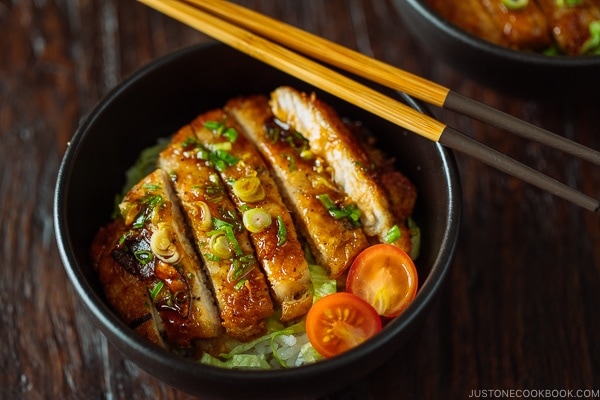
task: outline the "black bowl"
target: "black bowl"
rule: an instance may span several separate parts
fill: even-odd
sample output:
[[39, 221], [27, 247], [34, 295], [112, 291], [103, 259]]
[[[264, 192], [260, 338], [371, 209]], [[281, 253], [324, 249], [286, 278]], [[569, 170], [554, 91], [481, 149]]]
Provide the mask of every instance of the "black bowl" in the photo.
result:
[[564, 101], [576, 103], [593, 101], [600, 98], [600, 80], [597, 75], [600, 70], [600, 56], [553, 56], [515, 50], [500, 46], [481, 39], [457, 27], [442, 17], [428, 6], [424, 0], [393, 0], [406, 26], [416, 40], [434, 59], [442, 61], [463, 75], [487, 86], [505, 93], [538, 100]]
[[[222, 45], [212, 44], [183, 49], [153, 62], [116, 87], [85, 119], [70, 142], [59, 172], [55, 196], [55, 223], [58, 246], [67, 274], [92, 318], [111, 343], [142, 369], [180, 390], [206, 398], [291, 398], [317, 395], [339, 389], [354, 382], [386, 361], [403, 343], [425, 315], [446, 277], [457, 241], [461, 211], [461, 191], [455, 160], [448, 150], [316, 90], [289, 76]], [[406, 311], [392, 322], [374, 339], [343, 355], [312, 365], [284, 370], [266, 371], [227, 370], [203, 365], [168, 352], [135, 335], [108, 307], [90, 261], [89, 252], [94, 233], [110, 219], [115, 194], [122, 189], [125, 170], [132, 165], [142, 149], [155, 143], [157, 138], [167, 136], [201, 112], [224, 105], [226, 100], [237, 95], [269, 92], [283, 83], [307, 91], [313, 90], [337, 109], [341, 115], [360, 121], [377, 133], [383, 147], [397, 157], [398, 167], [412, 179], [420, 193], [414, 217], [421, 228], [423, 237], [422, 251], [417, 263], [422, 284], [416, 299]], [[407, 98], [412, 107], [419, 106]]]

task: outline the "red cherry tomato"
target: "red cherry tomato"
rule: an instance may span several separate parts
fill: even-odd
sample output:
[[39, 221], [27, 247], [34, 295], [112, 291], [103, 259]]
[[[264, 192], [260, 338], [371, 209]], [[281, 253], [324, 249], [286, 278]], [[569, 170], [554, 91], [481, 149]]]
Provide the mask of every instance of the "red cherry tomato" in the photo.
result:
[[397, 316], [408, 307], [416, 295], [418, 284], [418, 275], [414, 263], [408, 254], [398, 247], [387, 244], [377, 244], [362, 251], [354, 260], [349, 270], [346, 285], [346, 290], [362, 298], [374, 307], [380, 316], [388, 318]]
[[317, 352], [327, 358], [335, 356], [359, 345], [379, 332], [382, 328], [381, 320], [376, 311], [369, 304], [359, 297], [347, 292], [340, 292], [323, 297], [316, 302], [308, 312], [306, 320], [306, 331], [309, 341]]

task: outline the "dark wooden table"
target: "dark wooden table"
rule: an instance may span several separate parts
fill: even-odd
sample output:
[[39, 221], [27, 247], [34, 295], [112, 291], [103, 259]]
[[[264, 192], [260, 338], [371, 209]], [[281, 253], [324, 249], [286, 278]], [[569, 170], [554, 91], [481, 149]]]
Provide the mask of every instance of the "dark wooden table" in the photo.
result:
[[[190, 399], [125, 360], [90, 322], [66, 277], [56, 248], [52, 216], [53, 193], [59, 164], [68, 142], [81, 120], [107, 91], [139, 67], [177, 48], [210, 39], [161, 15], [134, 1], [4, 0], [0, 2], [0, 371], [0, 399]], [[463, 184], [464, 206], [462, 234], [447, 286], [422, 329], [403, 350], [363, 380], [329, 399], [412, 399], [464, 398], [487, 395], [549, 394], [537, 391], [588, 390], [600, 396], [600, 216], [585, 211], [470, 159], [457, 154]], [[553, 103], [511, 97], [482, 86], [442, 64], [411, 40], [390, 0], [314, 0], [294, 1], [248, 0], [238, 2], [425, 77], [591, 147], [600, 149], [600, 104]], [[443, 111], [433, 110], [437, 117], [510, 155], [595, 196], [600, 196], [600, 174], [597, 167]]]

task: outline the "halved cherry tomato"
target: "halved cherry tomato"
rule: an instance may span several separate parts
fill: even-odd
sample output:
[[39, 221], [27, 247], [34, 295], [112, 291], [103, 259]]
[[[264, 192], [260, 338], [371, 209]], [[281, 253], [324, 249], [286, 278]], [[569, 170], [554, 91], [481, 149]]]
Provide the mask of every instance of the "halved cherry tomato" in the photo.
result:
[[381, 320], [374, 308], [362, 299], [350, 293], [340, 292], [324, 296], [316, 302], [308, 312], [306, 320], [306, 331], [309, 341], [317, 352], [327, 358], [340, 354], [359, 345], [379, 332], [382, 328]]
[[346, 290], [362, 298], [374, 307], [380, 316], [390, 318], [398, 315], [407, 308], [416, 295], [418, 284], [418, 275], [414, 263], [408, 254], [398, 247], [387, 244], [377, 244], [362, 251], [354, 260], [349, 270], [346, 285]]

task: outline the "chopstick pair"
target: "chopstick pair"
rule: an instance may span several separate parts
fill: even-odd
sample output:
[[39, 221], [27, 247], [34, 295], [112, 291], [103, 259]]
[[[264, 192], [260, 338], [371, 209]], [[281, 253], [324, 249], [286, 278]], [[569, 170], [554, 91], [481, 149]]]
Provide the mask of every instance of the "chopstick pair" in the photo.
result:
[[582, 207], [595, 212], [600, 208], [600, 201], [578, 191], [472, 139], [468, 136], [404, 104], [378, 92], [291, 50], [292, 49], [354, 74], [407, 94], [433, 105], [461, 113], [513, 132], [523, 137], [540, 142], [596, 164], [600, 166], [600, 152], [588, 148], [452, 91], [442, 86], [271, 18], [224, 0], [137, 0], [244, 53], [408, 130], [460, 152]]

